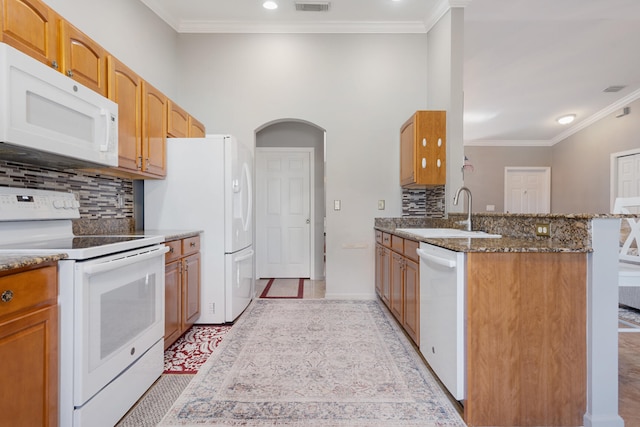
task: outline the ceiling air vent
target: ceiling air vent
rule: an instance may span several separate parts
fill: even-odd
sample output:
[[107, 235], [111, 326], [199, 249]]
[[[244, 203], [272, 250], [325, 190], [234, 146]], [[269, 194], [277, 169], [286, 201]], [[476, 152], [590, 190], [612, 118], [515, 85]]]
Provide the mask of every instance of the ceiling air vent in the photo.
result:
[[329, 11], [330, 6], [330, 2], [320, 1], [311, 1], [309, 2], [295, 2], [296, 11], [311, 12], [324, 12]]
[[618, 92], [626, 87], [625, 85], [613, 85], [604, 89], [603, 92], [609, 93], [613, 93]]

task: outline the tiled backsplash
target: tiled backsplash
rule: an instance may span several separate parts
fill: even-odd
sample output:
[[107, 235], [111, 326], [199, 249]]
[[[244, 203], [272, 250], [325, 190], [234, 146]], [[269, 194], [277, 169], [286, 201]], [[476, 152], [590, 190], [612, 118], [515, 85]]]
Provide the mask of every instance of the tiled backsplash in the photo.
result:
[[421, 189], [402, 189], [402, 216], [437, 218], [443, 218], [445, 213], [445, 186], [438, 186]]
[[79, 201], [81, 219], [133, 219], [133, 184], [132, 180], [91, 173], [78, 170], [62, 170], [0, 160], [0, 186], [49, 190], [68, 192], [73, 192]]

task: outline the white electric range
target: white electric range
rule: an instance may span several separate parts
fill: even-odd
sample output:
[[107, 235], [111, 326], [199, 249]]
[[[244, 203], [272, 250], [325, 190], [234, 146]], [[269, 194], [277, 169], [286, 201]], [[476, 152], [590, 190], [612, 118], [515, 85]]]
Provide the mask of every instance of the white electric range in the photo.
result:
[[72, 219], [80, 217], [79, 204], [72, 193], [0, 187], [0, 254], [35, 255], [67, 254], [67, 258], [59, 261], [59, 331], [60, 425], [77, 427], [86, 426], [113, 426], [160, 376], [163, 369], [164, 296], [164, 255], [169, 249], [163, 245], [164, 236], [126, 235], [73, 236]]

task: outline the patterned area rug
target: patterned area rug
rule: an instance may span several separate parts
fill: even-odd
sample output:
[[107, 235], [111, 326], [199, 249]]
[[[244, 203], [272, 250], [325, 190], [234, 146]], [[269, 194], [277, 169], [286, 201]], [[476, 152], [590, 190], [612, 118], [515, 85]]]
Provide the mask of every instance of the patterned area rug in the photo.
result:
[[161, 421], [160, 426], [212, 425], [219, 426], [266, 426], [281, 425], [292, 426], [407, 427], [464, 426], [462, 419], [396, 323], [377, 301], [299, 300], [259, 300], [253, 302]]
[[292, 299], [302, 299], [304, 290], [304, 279], [300, 278], [301, 279], [278, 279], [270, 278], [264, 290], [260, 296], [260, 298]]
[[206, 361], [209, 357], [214, 349], [218, 346], [231, 327], [226, 325], [220, 326], [194, 325], [181, 337], [164, 352], [164, 374], [195, 374]]

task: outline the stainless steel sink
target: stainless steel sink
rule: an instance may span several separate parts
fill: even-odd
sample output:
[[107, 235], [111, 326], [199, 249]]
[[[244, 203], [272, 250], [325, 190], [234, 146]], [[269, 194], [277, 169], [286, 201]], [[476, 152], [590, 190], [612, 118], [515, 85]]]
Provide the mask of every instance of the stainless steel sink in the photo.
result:
[[491, 234], [481, 231], [471, 231], [447, 228], [398, 228], [397, 231], [414, 234], [424, 238], [498, 238], [503, 237], [499, 234]]

